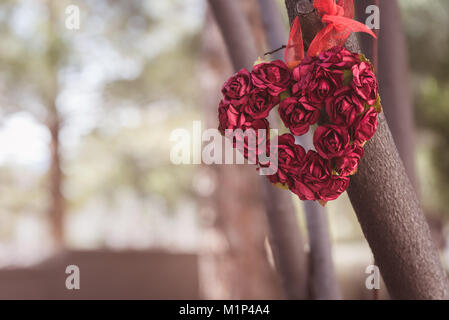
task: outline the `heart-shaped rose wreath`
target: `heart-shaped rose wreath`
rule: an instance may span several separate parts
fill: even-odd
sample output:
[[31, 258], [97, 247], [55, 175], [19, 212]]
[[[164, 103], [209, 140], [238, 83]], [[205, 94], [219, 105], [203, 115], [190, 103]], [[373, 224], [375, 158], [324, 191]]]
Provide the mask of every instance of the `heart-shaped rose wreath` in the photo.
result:
[[[224, 98], [219, 105], [219, 130], [225, 135], [238, 129], [244, 130], [252, 129], [253, 137], [247, 135], [233, 134], [234, 145], [240, 140], [241, 151], [245, 157], [261, 167], [267, 166], [259, 160], [260, 150], [254, 146], [270, 144], [268, 115], [273, 108], [279, 104], [278, 112], [285, 126], [291, 131], [278, 137], [276, 146], [271, 145], [278, 159], [278, 172], [266, 177], [273, 183], [288, 188], [302, 200], [317, 200], [323, 203], [335, 199], [346, 190], [349, 184], [349, 176], [355, 174], [364, 152], [363, 146], [374, 134], [377, 128], [377, 114], [381, 111], [381, 107], [377, 81], [371, 63], [361, 54], [353, 53], [339, 45], [331, 48], [306, 57], [285, 63], [280, 60], [256, 63], [251, 73], [244, 68], [234, 75], [224, 84], [222, 91]], [[303, 147], [295, 143], [295, 137], [307, 133], [312, 126], [316, 127], [313, 137], [314, 150], [305, 151]], [[296, 20], [291, 33], [297, 34], [299, 24]], [[249, 143], [252, 138], [258, 143]], [[260, 132], [266, 132], [261, 137]], [[317, 47], [325, 48], [322, 44]]]

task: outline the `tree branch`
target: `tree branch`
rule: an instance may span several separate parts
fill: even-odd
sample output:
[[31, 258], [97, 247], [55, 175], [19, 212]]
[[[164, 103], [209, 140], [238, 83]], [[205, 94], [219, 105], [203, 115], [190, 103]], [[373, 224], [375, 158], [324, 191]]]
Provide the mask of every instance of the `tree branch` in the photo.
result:
[[[265, 240], [268, 229], [268, 225], [266, 217], [262, 215], [261, 190], [257, 188], [259, 180], [252, 166], [232, 166], [214, 165], [201, 168], [206, 172], [220, 185], [209, 197], [201, 198], [200, 205], [204, 208], [212, 208], [216, 215], [213, 225], [219, 235], [225, 239], [226, 245], [215, 247], [211, 250], [206, 250], [205, 268], [208, 270], [202, 279], [208, 285], [204, 285], [204, 293], [208, 299], [278, 299], [284, 296], [280, 283], [279, 278], [268, 261], [265, 248]], [[226, 47], [212, 13], [208, 9], [202, 34], [198, 79], [200, 88], [203, 92], [199, 101], [204, 109], [205, 123], [207, 127], [215, 127], [217, 122], [217, 109], [212, 107], [217, 105], [221, 97], [220, 89], [227, 76], [232, 73], [233, 69], [226, 52]]]
[[[278, 188], [272, 186], [266, 177], [262, 177], [262, 183], [263, 197], [270, 228], [270, 237], [275, 261], [283, 282], [284, 288], [289, 299], [303, 299], [307, 298], [306, 274], [307, 266], [303, 243], [290, 194]], [[236, 0], [208, 0], [224, 38], [235, 70], [239, 70], [244, 67], [250, 69], [257, 56], [257, 52], [249, 26]]]
[[[379, 116], [378, 130], [374, 136], [365, 146], [365, 154], [357, 174], [351, 178], [348, 193], [359, 221], [381, 271], [384, 280], [392, 297], [399, 299], [449, 299], [449, 283], [441, 265], [438, 253], [431, 240], [429, 229], [413, 188], [408, 178], [391, 135], [385, 116], [382, 112]], [[301, 24], [305, 37], [308, 41], [315, 36], [318, 17], [317, 12], [303, 11], [311, 6], [310, 0], [285, 0], [291, 21], [297, 15], [301, 15]], [[359, 51], [358, 44], [353, 34], [346, 45], [350, 51]]]
[[[314, 201], [303, 201], [306, 218], [310, 250], [309, 259], [309, 287], [313, 298], [318, 299], [341, 299], [341, 296], [332, 258], [331, 244], [326, 213], [326, 209]], [[259, 0], [259, 4], [261, 11], [261, 15], [266, 33], [267, 46], [276, 47], [287, 41], [287, 33], [278, 8], [274, 0]], [[312, 137], [309, 133], [300, 137], [301, 144], [306, 148], [311, 146]], [[283, 59], [283, 54], [280, 52], [273, 56], [277, 59]]]
[[282, 46], [278, 48], [271, 51], [265, 53], [264, 56], [269, 55], [273, 55], [286, 48], [286, 45], [282, 45]]

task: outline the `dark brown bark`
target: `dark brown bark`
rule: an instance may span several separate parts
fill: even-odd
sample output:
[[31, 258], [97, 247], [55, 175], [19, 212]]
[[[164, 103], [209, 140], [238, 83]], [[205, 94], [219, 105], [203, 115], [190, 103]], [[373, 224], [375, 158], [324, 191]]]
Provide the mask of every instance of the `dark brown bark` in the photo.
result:
[[[378, 69], [379, 91], [381, 96], [385, 114], [394, 140], [409, 177], [416, 191], [419, 192], [415, 168], [415, 138], [414, 119], [408, 71], [408, 58], [405, 39], [401, 23], [401, 18], [397, 0], [384, 1], [374, 0], [362, 0], [356, 3], [357, 12], [360, 20], [364, 22], [361, 18], [366, 16], [365, 11], [366, 7], [373, 4], [378, 4], [381, 12], [380, 27], [378, 34]], [[359, 34], [361, 50], [371, 59], [373, 50], [374, 39], [368, 35], [364, 34]]]
[[[261, 185], [264, 193], [263, 200], [269, 223], [271, 244], [274, 257], [288, 299], [303, 299], [307, 297], [306, 273], [307, 267], [303, 243], [290, 194], [271, 185], [265, 177], [261, 177], [262, 181]], [[222, 33], [235, 71], [244, 68], [251, 69], [253, 63], [257, 57], [257, 51], [248, 23], [242, 13], [238, 3], [234, 0], [209, 0], [210, 4]]]
[[[382, 112], [379, 116], [379, 125], [376, 134], [365, 146], [365, 154], [357, 174], [352, 177], [348, 193], [364, 233], [368, 241], [389, 291], [393, 298], [400, 299], [449, 299], [449, 283], [441, 265], [438, 253], [432, 242], [428, 226], [414, 190], [400, 158], [384, 115]], [[318, 15], [314, 12], [310, 12], [311, 3], [307, 0], [285, 0], [291, 19], [297, 15], [305, 15], [301, 20], [305, 38], [309, 41], [316, 33], [309, 34], [317, 23]], [[351, 51], [359, 51], [357, 42], [353, 35], [346, 44]]]
[[[331, 244], [326, 213], [326, 209], [316, 202], [312, 201], [305, 201], [303, 204], [307, 223], [309, 247], [310, 247], [308, 279], [311, 296], [315, 299], [341, 299], [339, 287], [332, 257]], [[280, 13], [276, 3], [272, 0], [259, 0], [260, 11], [266, 34], [266, 41], [270, 51], [286, 44], [287, 40], [287, 33]], [[308, 134], [300, 137], [301, 143], [304, 147], [309, 148], [311, 144], [311, 136]], [[282, 50], [273, 54], [273, 59], [283, 59], [283, 51]]]
[[[281, 289], [276, 275], [267, 258], [264, 243], [268, 228], [261, 204], [261, 194], [258, 185], [258, 178], [253, 166], [229, 166], [218, 165], [201, 167], [203, 174], [208, 174], [218, 188], [208, 197], [202, 199], [201, 204], [209, 213], [209, 217], [204, 217], [206, 221], [213, 219], [212, 227], [216, 238], [225, 240], [223, 245], [219, 243], [207, 251], [205, 259], [209, 262], [202, 268], [207, 268], [208, 278], [204, 279], [204, 292], [206, 298], [219, 299], [276, 299], [282, 297]], [[202, 92], [201, 101], [204, 109], [206, 128], [217, 127], [217, 107], [221, 97], [220, 90], [223, 83], [233, 69], [226, 53], [226, 47], [211, 13], [208, 11], [203, 35], [202, 47], [200, 53], [199, 79]]]

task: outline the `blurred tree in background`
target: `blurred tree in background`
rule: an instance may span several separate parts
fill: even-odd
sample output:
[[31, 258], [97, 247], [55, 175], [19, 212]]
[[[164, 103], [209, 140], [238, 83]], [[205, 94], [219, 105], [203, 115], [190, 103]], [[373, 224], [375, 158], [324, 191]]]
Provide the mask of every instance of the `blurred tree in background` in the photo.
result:
[[[200, 119], [197, 101], [199, 92], [193, 79], [196, 71], [198, 35], [204, 18], [205, 3], [201, 0], [131, 1], [87, 0], [74, 3], [80, 8], [80, 30], [71, 30], [65, 27], [67, 5], [74, 4], [70, 1], [28, 1], [4, 1], [0, 2], [0, 105], [0, 238], [5, 247], [26, 232], [25, 242], [39, 247], [49, 241], [48, 223], [57, 202], [60, 215], [65, 210], [64, 237], [69, 245], [89, 247], [106, 245], [119, 246], [177, 245], [188, 248], [196, 245], [198, 220], [195, 215], [195, 190], [191, 187], [195, 175], [194, 166], [173, 166], [170, 162], [170, 133], [174, 128], [183, 127], [190, 131], [193, 119]], [[24, 220], [39, 224], [40, 232], [18, 230]], [[59, 172], [56, 184], [53, 172]]]
[[413, 74], [413, 88], [417, 126], [420, 131], [418, 135], [418, 161], [422, 187], [424, 205], [431, 211], [437, 211], [447, 216], [449, 212], [446, 208], [449, 204], [449, 143], [449, 10], [449, 2], [445, 0], [426, 1], [418, 0], [408, 1], [400, 1], [408, 44], [410, 67]]

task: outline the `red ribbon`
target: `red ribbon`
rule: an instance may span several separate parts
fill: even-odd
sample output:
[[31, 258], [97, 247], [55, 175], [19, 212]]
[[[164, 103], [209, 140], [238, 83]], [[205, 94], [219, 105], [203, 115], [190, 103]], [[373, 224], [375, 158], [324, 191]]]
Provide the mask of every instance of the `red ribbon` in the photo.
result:
[[364, 32], [369, 34], [375, 38], [377, 38], [375, 34], [365, 25], [354, 20], [354, 7], [353, 0], [314, 0], [314, 7], [322, 17], [322, 22], [327, 24], [326, 27], [319, 32], [314, 39], [311, 44], [308, 51], [308, 56], [316, 56], [320, 51], [325, 51], [337, 45], [343, 46], [351, 32]]
[[291, 27], [289, 38], [286, 49], [285, 48], [284, 58], [289, 68], [292, 69], [296, 67], [304, 58], [304, 49], [303, 40], [300, 22], [298, 15], [294, 20], [294, 21]]
[[[376, 36], [366, 25], [354, 20], [354, 7], [353, 0], [314, 0], [314, 7], [321, 16], [321, 20], [326, 25], [315, 37], [310, 45], [307, 55], [314, 56], [335, 46], [343, 46], [351, 32], [365, 32], [376, 38]], [[304, 51], [301, 28], [298, 17], [296, 17], [291, 28], [288, 44], [285, 53], [285, 60], [289, 66], [294, 67], [304, 58]]]

